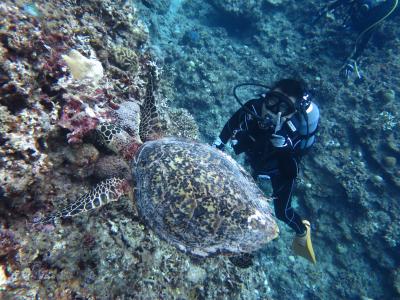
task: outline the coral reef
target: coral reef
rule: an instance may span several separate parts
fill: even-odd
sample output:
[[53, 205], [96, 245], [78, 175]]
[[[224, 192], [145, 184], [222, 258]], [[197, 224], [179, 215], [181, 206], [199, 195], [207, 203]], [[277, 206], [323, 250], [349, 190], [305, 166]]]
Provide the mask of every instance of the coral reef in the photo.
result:
[[168, 135], [188, 138], [194, 140], [199, 140], [199, 131], [198, 126], [193, 117], [185, 109], [179, 108], [181, 109], [170, 108], [168, 111], [169, 120], [168, 125]]
[[131, 172], [129, 166], [125, 160], [118, 156], [114, 155], [108, 155], [100, 158], [96, 163], [94, 170], [94, 175], [97, 179], [101, 180], [113, 177], [120, 177], [130, 179], [131, 177]]
[[137, 72], [138, 66], [138, 59], [137, 55], [134, 50], [121, 46], [117, 45], [119, 46], [114, 46], [112, 50], [113, 57], [117, 66], [118, 66], [124, 70], [134, 73]]
[[147, 7], [155, 10], [159, 13], [163, 14], [167, 13], [170, 7], [172, 1], [173, 2], [177, 0], [164, 0], [156, 1], [146, 0], [142, 0], [143, 4]]
[[0, 230], [0, 257], [6, 257], [10, 258], [11, 256], [15, 256], [19, 247], [18, 243], [13, 232], [9, 230]]
[[242, 20], [246, 20], [251, 22], [256, 21], [262, 18], [264, 9], [265, 11], [268, 6], [273, 6], [280, 5], [286, 1], [282, 0], [264, 0], [260, 1], [252, 0], [239, 0], [241, 1], [233, 0], [235, 1], [230, 0], [226, 1], [220, 0], [211, 0], [210, 3], [220, 12], [224, 15], [230, 16], [235, 18], [245, 18]]
[[[143, 255], [147, 257], [140, 269], [136, 268], [143, 249], [154, 249], [159, 246], [157, 238], [149, 235], [142, 225], [138, 224], [134, 209], [122, 205], [111, 212], [118, 221], [120, 212], [125, 216], [122, 229], [126, 231], [119, 241], [119, 250], [110, 248], [121, 225], [110, 220], [111, 228], [94, 223], [90, 226], [59, 226], [47, 225], [34, 228], [30, 223], [35, 213], [47, 211], [65, 204], [66, 199], [72, 199], [87, 189], [97, 180], [116, 175], [130, 178], [129, 166], [103, 149], [91, 132], [100, 122], [107, 121], [119, 123], [133, 135], [138, 135], [139, 109], [145, 97], [150, 97], [159, 104], [166, 119], [168, 114], [164, 99], [156, 87], [159, 69], [148, 49], [148, 32], [145, 25], [139, 20], [135, 7], [122, 1], [92, 1], [37, 1], [33, 4], [26, 4], [19, 1], [3, 1], [0, 5], [0, 155], [0, 198], [0, 298], [21, 298], [67, 299], [97, 296], [104, 299], [127, 295], [126, 286], [137, 284], [136, 295], [146, 294], [155, 277], [150, 273], [147, 280], [142, 280], [152, 264], [150, 251], [146, 250]], [[107, 282], [122, 272], [130, 275], [112, 290]], [[179, 120], [184, 128], [194, 120], [187, 114]], [[154, 286], [154, 295], [158, 295], [165, 286]], [[124, 255], [125, 247], [134, 247], [130, 255]], [[177, 270], [184, 267], [180, 262], [181, 255], [177, 255]], [[121, 266], [123, 270], [114, 264], [120, 259], [127, 260]], [[106, 253], [102, 251], [105, 246], [111, 250]], [[97, 268], [96, 261], [105, 267]]]

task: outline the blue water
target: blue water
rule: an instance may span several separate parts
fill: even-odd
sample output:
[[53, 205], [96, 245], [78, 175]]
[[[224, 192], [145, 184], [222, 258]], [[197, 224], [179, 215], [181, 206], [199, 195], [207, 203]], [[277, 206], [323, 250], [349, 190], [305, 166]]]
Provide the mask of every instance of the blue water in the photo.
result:
[[[271, 290], [255, 290], [254, 299], [360, 299], [399, 299], [399, 244], [396, 240], [399, 232], [398, 203], [400, 186], [394, 182], [399, 174], [399, 164], [389, 167], [382, 161], [388, 156], [400, 159], [397, 132], [385, 131], [380, 125], [385, 122], [379, 115], [382, 111], [390, 111], [392, 115], [398, 115], [398, 75], [394, 71], [399, 69], [398, 54], [391, 51], [398, 43], [398, 16], [384, 21], [367, 46], [360, 60], [361, 79], [354, 73], [347, 81], [340, 77], [340, 70], [353, 48], [359, 33], [355, 27], [342, 30], [340, 22], [345, 12], [339, 10], [337, 15], [321, 19], [317, 25], [310, 24], [322, 4], [309, 1], [286, 1], [281, 5], [264, 4], [259, 7], [238, 6], [239, 13], [218, 1], [192, 1], [184, 3], [174, 19], [167, 20], [162, 16], [152, 16], [160, 28], [153, 32], [159, 48], [166, 52], [166, 68], [173, 68], [177, 71], [173, 75], [176, 91], [173, 105], [187, 108], [199, 123], [202, 137], [208, 144], [213, 141], [233, 112], [240, 108], [232, 96], [232, 88], [236, 83], [254, 81], [271, 84], [278, 79], [294, 76], [305, 79], [313, 91], [321, 110], [321, 123], [314, 149], [303, 159], [297, 187], [294, 194], [296, 209], [301, 215], [310, 219], [313, 227], [313, 240], [318, 262], [316, 267], [294, 257], [289, 248], [293, 234], [285, 224], [281, 223], [281, 237], [273, 247], [257, 254], [258, 272], [265, 272]], [[394, 92], [396, 97], [383, 107], [378, 93]], [[381, 73], [380, 65], [390, 65], [391, 69]], [[387, 144], [393, 137], [395, 146], [388, 150]], [[374, 139], [366, 140], [371, 129]], [[242, 157], [235, 157], [245, 165]]]

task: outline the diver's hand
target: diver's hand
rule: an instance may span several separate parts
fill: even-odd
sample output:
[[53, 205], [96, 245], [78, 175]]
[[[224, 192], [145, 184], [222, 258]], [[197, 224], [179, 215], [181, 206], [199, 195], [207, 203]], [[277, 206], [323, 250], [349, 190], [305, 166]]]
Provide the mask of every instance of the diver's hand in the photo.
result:
[[349, 60], [345, 64], [341, 69], [340, 72], [340, 76], [344, 79], [349, 79], [352, 75], [354, 71], [354, 67], [355, 69], [353, 62]]
[[357, 62], [353, 59], [348, 59], [342, 68], [341, 67], [340, 73], [341, 77], [345, 79], [348, 79], [353, 76], [353, 73], [355, 73], [358, 79], [361, 79], [362, 77], [357, 65]]
[[222, 151], [224, 150], [225, 145], [219, 137], [217, 138], [216, 138], [212, 145], [214, 147]]
[[281, 118], [282, 112], [278, 112], [278, 114], [276, 116], [276, 123], [274, 131], [274, 135], [275, 134], [282, 128], [284, 121], [285, 120]]
[[274, 147], [281, 148], [286, 146], [286, 138], [284, 136], [276, 134], [272, 134], [270, 139], [271, 143]]
[[281, 117], [282, 112], [279, 112], [277, 116], [276, 125], [274, 131], [274, 133], [272, 134], [270, 139], [271, 143], [274, 147], [281, 148], [286, 146], [286, 139], [284, 136], [277, 134], [280, 129], [282, 128], [284, 121]]

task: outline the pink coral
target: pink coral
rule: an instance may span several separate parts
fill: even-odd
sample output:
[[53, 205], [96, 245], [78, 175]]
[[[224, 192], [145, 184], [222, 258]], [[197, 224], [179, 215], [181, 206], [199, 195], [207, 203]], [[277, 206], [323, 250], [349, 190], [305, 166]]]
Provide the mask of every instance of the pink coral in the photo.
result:
[[100, 120], [94, 115], [90, 117], [87, 111], [89, 109], [88, 106], [85, 110], [84, 104], [80, 101], [75, 99], [71, 99], [63, 108], [61, 117], [58, 123], [61, 127], [68, 129], [72, 132], [67, 135], [68, 143], [77, 143], [81, 142], [83, 137], [97, 126]]

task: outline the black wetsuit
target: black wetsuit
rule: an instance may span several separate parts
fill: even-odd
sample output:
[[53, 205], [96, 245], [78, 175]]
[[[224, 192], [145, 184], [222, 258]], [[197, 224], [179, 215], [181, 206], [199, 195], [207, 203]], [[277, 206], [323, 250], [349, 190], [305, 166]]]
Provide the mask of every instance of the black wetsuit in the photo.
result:
[[349, 59], [357, 60], [360, 56], [374, 33], [381, 23], [381, 21], [392, 15], [399, 9], [398, 0], [345, 0], [337, 0], [327, 6], [327, 11], [335, 10], [337, 8], [341, 6], [346, 6], [349, 8], [348, 17], [350, 24], [343, 24], [345, 25], [349, 25], [353, 28], [358, 31], [359, 34], [355, 43], [353, 51], [349, 57]]
[[[230, 139], [237, 140], [237, 144], [233, 146], [236, 154], [245, 153], [252, 168], [255, 179], [260, 175], [267, 175], [271, 178], [274, 200], [274, 205], [276, 217], [289, 225], [296, 233], [300, 234], [304, 233], [306, 229], [301, 218], [294, 210], [291, 206], [291, 198], [298, 172], [298, 165], [302, 152], [300, 145], [304, 137], [298, 134], [294, 134], [286, 122], [282, 129], [276, 133], [286, 138], [286, 146], [281, 148], [277, 148], [272, 145], [270, 139], [274, 129], [266, 130], [260, 129], [257, 119], [243, 108], [235, 112], [225, 125], [219, 137], [225, 145]], [[254, 99], [247, 102], [245, 106], [257, 115], [261, 116], [261, 111], [262, 99]], [[296, 115], [290, 120], [296, 123]]]

